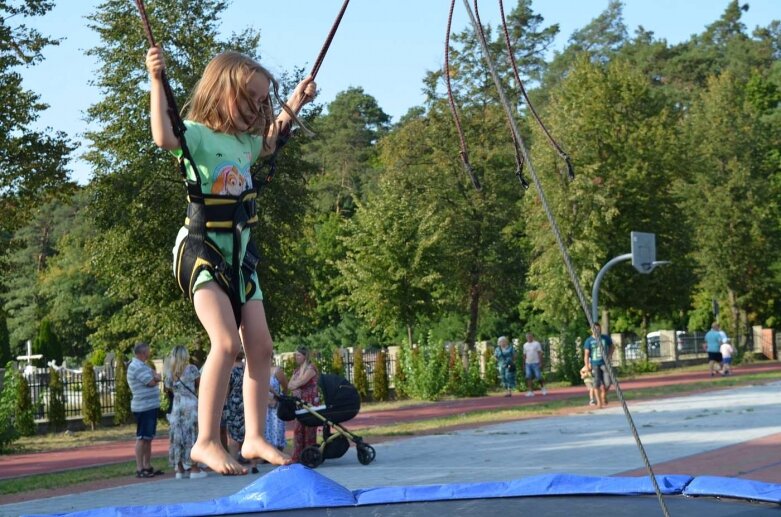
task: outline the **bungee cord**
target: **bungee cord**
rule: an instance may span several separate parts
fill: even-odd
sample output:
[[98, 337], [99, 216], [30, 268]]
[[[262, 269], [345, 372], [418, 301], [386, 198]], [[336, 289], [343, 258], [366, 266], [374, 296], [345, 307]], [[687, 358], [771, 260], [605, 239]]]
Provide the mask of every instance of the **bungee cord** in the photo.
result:
[[483, 189], [469, 161], [466, 141], [453, 94], [450, 76], [451, 72], [449, 64], [449, 52], [451, 28], [453, 13], [456, 0], [451, 0], [449, 15], [447, 25], [447, 29], [445, 47], [445, 69], [444, 73], [447, 87], [449, 104], [461, 145], [460, 152], [460, 156], [465, 172], [478, 192]]
[[[182, 159], [179, 160], [180, 172], [186, 183], [187, 180], [184, 160], [188, 160], [195, 171], [196, 166], [188, 147], [184, 135], [186, 131], [186, 127], [180, 115], [176, 100], [167, 77], [166, 70], [160, 72], [164, 94], [166, 98], [168, 107], [167, 112], [172, 125], [173, 132], [179, 141], [182, 152]], [[146, 11], [143, 0], [134, 0], [139, 13], [146, 38], [150, 47], [155, 47], [157, 46]]]
[[[477, 0], [474, 0], [474, 14], [469, 4], [469, 0], [463, 0], [471, 22], [477, 34], [484, 58], [496, 87], [501, 102], [508, 115], [512, 134], [523, 157], [524, 162], [528, 165], [530, 175], [537, 189], [540, 200], [553, 233], [579, 301], [589, 323], [589, 327], [593, 332], [594, 322], [581, 285], [576, 273], [570, 256], [553, 213], [548, 203], [540, 180], [530, 159], [528, 151], [523, 141], [510, 104], [505, 93], [494, 64], [490, 56], [487, 42], [479, 18]], [[631, 431], [649, 475], [662, 511], [665, 517], [669, 517], [669, 513], [651, 465], [619, 384], [609, 360], [605, 364], [609, 377], [616, 388], [616, 392]], [[594, 335], [595, 339], [601, 349], [603, 357], [608, 357], [607, 351], [604, 344], [598, 335]], [[571, 175], [571, 164], [567, 157], [566, 161]], [[512, 48], [508, 47], [511, 56]], [[452, 20], [452, 4], [450, 17]], [[450, 20], [447, 27], [449, 32]]]
[[[520, 76], [512, 47], [508, 28], [504, 11], [503, 0], [498, 0], [506, 48], [508, 53], [508, 60], [512, 68], [517, 85], [531, 113], [541, 129], [546, 136], [550, 145], [565, 162], [567, 169], [569, 179], [574, 180], [575, 176], [574, 169], [569, 156], [561, 147], [554, 138], [541, 119], [528, 96], [526, 89]], [[476, 1], [475, 3], [475, 13], [479, 20]]]

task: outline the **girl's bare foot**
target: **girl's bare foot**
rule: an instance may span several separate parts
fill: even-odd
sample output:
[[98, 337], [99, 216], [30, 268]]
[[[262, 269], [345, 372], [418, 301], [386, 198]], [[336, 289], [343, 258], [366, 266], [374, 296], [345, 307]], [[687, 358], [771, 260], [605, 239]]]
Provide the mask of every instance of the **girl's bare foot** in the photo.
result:
[[205, 442], [196, 442], [193, 446], [191, 452], [191, 459], [193, 463], [201, 463], [206, 465], [214, 471], [223, 475], [243, 475], [247, 474], [247, 470], [228, 454], [219, 441], [207, 441]]
[[264, 439], [259, 437], [255, 438], [246, 437], [243, 443], [241, 453], [244, 458], [265, 460], [267, 462], [274, 465], [287, 465], [292, 463], [291, 458], [286, 454], [280, 451], [275, 447], [270, 444]]

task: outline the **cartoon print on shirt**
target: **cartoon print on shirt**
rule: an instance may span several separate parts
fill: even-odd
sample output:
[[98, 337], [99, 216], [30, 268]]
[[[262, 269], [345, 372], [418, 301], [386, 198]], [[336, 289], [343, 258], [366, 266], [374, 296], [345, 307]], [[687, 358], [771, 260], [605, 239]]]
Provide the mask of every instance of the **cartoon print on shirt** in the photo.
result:
[[238, 196], [247, 188], [247, 178], [243, 172], [239, 170], [236, 165], [231, 164], [222, 166], [217, 168], [217, 174], [211, 189], [211, 194]]

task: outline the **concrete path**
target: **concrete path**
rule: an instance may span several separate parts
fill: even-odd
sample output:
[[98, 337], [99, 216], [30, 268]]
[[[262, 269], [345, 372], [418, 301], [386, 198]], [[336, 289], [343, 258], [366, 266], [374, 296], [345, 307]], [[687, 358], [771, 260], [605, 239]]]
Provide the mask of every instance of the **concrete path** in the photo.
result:
[[[640, 454], [629, 431], [627, 420], [617, 403], [608, 409], [564, 416], [521, 420], [514, 422], [411, 438], [376, 444], [377, 458], [370, 466], [363, 466], [358, 463], [353, 449], [340, 459], [328, 461], [316, 469], [322, 474], [351, 489], [377, 486], [508, 480], [537, 474], [560, 473], [605, 476], [635, 471], [643, 466]], [[673, 473], [710, 474], [779, 482], [778, 437], [781, 433], [781, 382], [763, 385], [748, 386], [676, 398], [632, 403], [630, 408], [649, 457], [657, 474]], [[254, 481], [258, 476], [231, 478], [212, 474], [203, 480], [159, 480], [115, 488], [0, 506], [0, 515], [61, 513], [106, 506], [156, 504], [206, 500], [232, 494]], [[718, 472], [708, 472], [708, 465], [718, 465]]]

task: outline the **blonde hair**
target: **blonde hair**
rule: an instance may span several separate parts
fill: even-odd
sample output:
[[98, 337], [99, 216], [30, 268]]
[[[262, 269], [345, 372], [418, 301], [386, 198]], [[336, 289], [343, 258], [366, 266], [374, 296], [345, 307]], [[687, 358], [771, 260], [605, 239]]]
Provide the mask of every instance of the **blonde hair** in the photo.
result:
[[[235, 135], [247, 133], [264, 137], [264, 154], [272, 150], [268, 146], [266, 136], [272, 136], [277, 133], [272, 96], [297, 124], [303, 125], [290, 107], [278, 97], [279, 85], [275, 77], [255, 60], [241, 53], [229, 51], [219, 54], [208, 63], [189, 100], [184, 107], [187, 111], [185, 118], [192, 121], [201, 123], [215, 131]], [[245, 131], [238, 130], [228, 112], [228, 102], [231, 98], [235, 102], [244, 101], [258, 116], [253, 125]], [[267, 78], [271, 84], [269, 95], [258, 108], [254, 99], [250, 99], [247, 90], [247, 85], [253, 73], [259, 73]]]
[[181, 376], [189, 363], [189, 353], [186, 347], [181, 345], [177, 345], [171, 350], [170, 354], [166, 357], [164, 367], [165, 376], [172, 383], [181, 378]]

